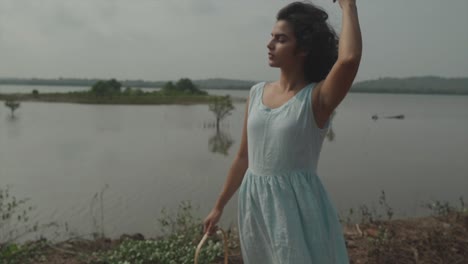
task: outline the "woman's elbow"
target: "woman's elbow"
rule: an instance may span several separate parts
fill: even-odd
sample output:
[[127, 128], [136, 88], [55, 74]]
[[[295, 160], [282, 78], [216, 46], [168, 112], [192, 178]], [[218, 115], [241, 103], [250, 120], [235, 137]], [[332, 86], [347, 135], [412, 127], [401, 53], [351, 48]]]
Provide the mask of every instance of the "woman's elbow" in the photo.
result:
[[357, 54], [346, 55], [348, 56], [344, 57], [338, 59], [338, 63], [350, 67], [359, 67], [361, 59], [361, 54], [355, 53]]

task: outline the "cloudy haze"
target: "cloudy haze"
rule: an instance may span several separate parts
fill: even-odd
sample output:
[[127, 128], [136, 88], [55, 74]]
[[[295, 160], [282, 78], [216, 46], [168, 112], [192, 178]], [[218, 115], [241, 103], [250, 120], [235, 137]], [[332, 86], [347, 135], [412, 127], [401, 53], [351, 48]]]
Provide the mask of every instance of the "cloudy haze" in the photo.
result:
[[[271, 80], [277, 77], [279, 71], [268, 67], [266, 46], [278, 9], [291, 1], [254, 0], [134, 0], [0, 0], [0, 77], [26, 77], [53, 78], [62, 77], [166, 80], [184, 77], [199, 79], [215, 77], [254, 80]], [[357, 0], [363, 39], [363, 59], [357, 79], [362, 80], [384, 77], [399, 77], [429, 75], [438, 75], [448, 77], [468, 77], [468, 0]], [[336, 2], [322, 0], [312, 1], [329, 11], [331, 23], [339, 34], [341, 27], [341, 10]]]

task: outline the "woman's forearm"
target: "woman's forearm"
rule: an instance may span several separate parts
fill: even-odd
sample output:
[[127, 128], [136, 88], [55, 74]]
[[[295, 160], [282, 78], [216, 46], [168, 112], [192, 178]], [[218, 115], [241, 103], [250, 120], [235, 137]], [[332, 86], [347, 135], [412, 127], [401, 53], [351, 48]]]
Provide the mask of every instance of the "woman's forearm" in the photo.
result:
[[234, 160], [230, 169], [225, 183], [222, 191], [216, 203], [215, 208], [222, 210], [237, 190], [242, 182], [245, 173], [248, 167], [248, 157], [243, 157], [241, 158], [239, 157]]
[[362, 52], [362, 40], [358, 17], [358, 14], [356, 4], [352, 3], [345, 3], [342, 7], [342, 31], [340, 37], [339, 43], [339, 47], [338, 60], [347, 61], [360, 61]]

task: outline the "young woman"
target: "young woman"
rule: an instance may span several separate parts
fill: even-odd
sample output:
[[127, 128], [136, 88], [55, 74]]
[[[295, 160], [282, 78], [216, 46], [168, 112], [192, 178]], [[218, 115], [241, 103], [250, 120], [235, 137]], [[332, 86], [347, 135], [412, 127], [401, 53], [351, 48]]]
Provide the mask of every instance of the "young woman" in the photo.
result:
[[270, 67], [277, 67], [282, 71], [279, 80], [271, 83], [262, 82], [252, 87], [247, 101], [240, 148], [230, 170], [224, 187], [214, 207], [204, 221], [205, 232], [212, 234], [226, 204], [239, 187], [238, 221], [243, 262], [247, 264], [311, 264], [349, 263], [345, 242], [336, 211], [316, 173], [319, 156], [324, 138], [328, 129], [330, 116], [348, 92], [357, 73], [361, 57], [362, 43], [356, 4], [356, 0], [338, 0], [342, 13], [342, 31], [339, 40], [327, 22], [328, 16], [326, 12], [310, 3], [298, 2], [291, 3], [279, 11], [268, 45], [268, 58]]

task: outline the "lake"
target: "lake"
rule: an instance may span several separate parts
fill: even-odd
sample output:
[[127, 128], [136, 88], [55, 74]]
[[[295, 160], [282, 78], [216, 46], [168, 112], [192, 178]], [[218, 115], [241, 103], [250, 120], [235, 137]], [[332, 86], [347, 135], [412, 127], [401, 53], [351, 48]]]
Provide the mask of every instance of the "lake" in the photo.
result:
[[[110, 237], [117, 237], [124, 233], [141, 233], [148, 237], [160, 234], [158, 220], [162, 208], [175, 213], [182, 201], [190, 200], [196, 210], [195, 215], [203, 219], [214, 204], [239, 146], [245, 107], [244, 103], [235, 103], [236, 110], [222, 122], [220, 135], [210, 124], [216, 119], [206, 105], [89, 105], [55, 103], [23, 102], [12, 120], [6, 107], [0, 106], [0, 187], [11, 186], [11, 193], [19, 198], [30, 198], [29, 203], [37, 208], [30, 214], [33, 221], [67, 223], [67, 232], [82, 235], [103, 231]], [[318, 172], [333, 202], [342, 216], [346, 217], [350, 208], [356, 208], [364, 204], [377, 207], [381, 190], [385, 191], [387, 201], [399, 218], [424, 215], [430, 212], [421, 205], [435, 200], [446, 201], [458, 206], [460, 195], [468, 202], [468, 96], [439, 95], [373, 94], [350, 93], [338, 108], [332, 126], [334, 136], [326, 139], [320, 159]], [[87, 90], [87, 87], [45, 87], [0, 85], [0, 93], [20, 91], [29, 93], [34, 89], [44, 92]], [[220, 225], [225, 226], [236, 223], [237, 211], [237, 193], [226, 206]], [[234, 97], [247, 97], [248, 91], [208, 90], [209, 94], [229, 94]], [[371, 119], [375, 113], [379, 117], [405, 114], [404, 119]]]

